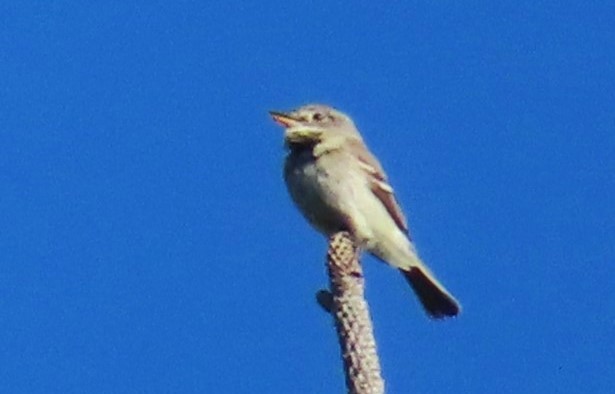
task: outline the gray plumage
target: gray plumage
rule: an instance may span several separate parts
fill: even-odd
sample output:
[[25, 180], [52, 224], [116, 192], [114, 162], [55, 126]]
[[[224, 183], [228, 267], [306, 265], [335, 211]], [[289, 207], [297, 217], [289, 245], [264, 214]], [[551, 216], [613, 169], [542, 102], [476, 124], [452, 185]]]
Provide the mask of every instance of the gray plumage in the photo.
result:
[[407, 236], [408, 229], [406, 220], [395, 198], [394, 193], [380, 164], [368, 149], [351, 119], [341, 112], [325, 105], [307, 105], [289, 113], [271, 112], [273, 119], [285, 129], [284, 141], [288, 151], [284, 168], [284, 178], [293, 201], [309, 222], [318, 230], [328, 236], [338, 231], [345, 230], [351, 233], [360, 247], [400, 270], [411, 285], [428, 314], [435, 318], [457, 315], [460, 311], [460, 305], [421, 261], [413, 244]]

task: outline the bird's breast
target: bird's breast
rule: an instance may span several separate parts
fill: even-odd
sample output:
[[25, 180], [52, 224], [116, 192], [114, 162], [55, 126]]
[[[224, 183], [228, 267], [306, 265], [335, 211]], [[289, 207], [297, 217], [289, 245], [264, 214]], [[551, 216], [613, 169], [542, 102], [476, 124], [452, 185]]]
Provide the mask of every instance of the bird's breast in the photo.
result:
[[310, 149], [305, 151], [291, 151], [286, 159], [284, 170], [284, 177], [290, 195], [296, 205], [307, 220], [317, 229], [326, 234], [330, 234], [341, 229], [344, 225], [342, 216], [338, 206], [339, 197], [335, 191], [331, 176], [326, 167], [320, 164], [323, 158], [315, 159]]

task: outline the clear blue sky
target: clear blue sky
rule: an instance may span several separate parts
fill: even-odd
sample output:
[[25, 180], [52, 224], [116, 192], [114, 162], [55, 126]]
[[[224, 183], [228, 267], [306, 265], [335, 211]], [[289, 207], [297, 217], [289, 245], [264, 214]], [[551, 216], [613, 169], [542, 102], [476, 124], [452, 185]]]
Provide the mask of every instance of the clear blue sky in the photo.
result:
[[390, 175], [422, 255], [465, 306], [461, 318], [441, 323], [427, 320], [402, 278], [389, 268], [366, 256], [367, 295], [372, 311], [385, 379], [390, 393], [608, 393], [615, 387], [615, 275], [615, 27], [612, 2], [512, 2], [506, 6], [482, 2], [399, 2], [385, 6], [372, 2], [208, 2], [202, 1], [6, 2], [0, 8], [0, 393], [340, 393], [345, 391], [338, 346], [330, 318], [315, 304], [314, 293], [326, 284], [323, 238], [310, 229], [291, 204], [281, 178], [282, 133], [268, 118], [267, 109], [285, 109], [311, 102], [326, 102], [351, 114]]

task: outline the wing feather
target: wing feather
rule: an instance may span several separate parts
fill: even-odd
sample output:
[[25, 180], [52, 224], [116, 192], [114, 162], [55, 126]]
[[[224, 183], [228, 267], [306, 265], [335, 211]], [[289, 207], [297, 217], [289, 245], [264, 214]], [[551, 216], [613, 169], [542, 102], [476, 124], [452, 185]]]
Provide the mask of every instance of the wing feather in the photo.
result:
[[399, 228], [406, 233], [408, 233], [408, 227], [406, 219], [395, 197], [393, 189], [388, 182], [386, 174], [377, 159], [367, 149], [362, 141], [358, 140], [352, 142], [351, 148], [358, 158], [360, 167], [369, 175], [371, 189], [375, 196], [380, 200]]

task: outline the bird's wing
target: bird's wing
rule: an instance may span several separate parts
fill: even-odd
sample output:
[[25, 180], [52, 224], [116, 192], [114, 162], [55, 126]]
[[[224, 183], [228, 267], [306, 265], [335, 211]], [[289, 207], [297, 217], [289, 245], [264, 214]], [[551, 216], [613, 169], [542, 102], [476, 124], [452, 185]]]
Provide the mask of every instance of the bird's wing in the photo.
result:
[[406, 219], [395, 197], [393, 189], [388, 182], [386, 174], [378, 161], [374, 156], [367, 148], [363, 142], [359, 140], [354, 140], [350, 142], [350, 148], [359, 160], [359, 164], [368, 176], [372, 192], [379, 199], [400, 229], [407, 234], [408, 232], [408, 227]]

